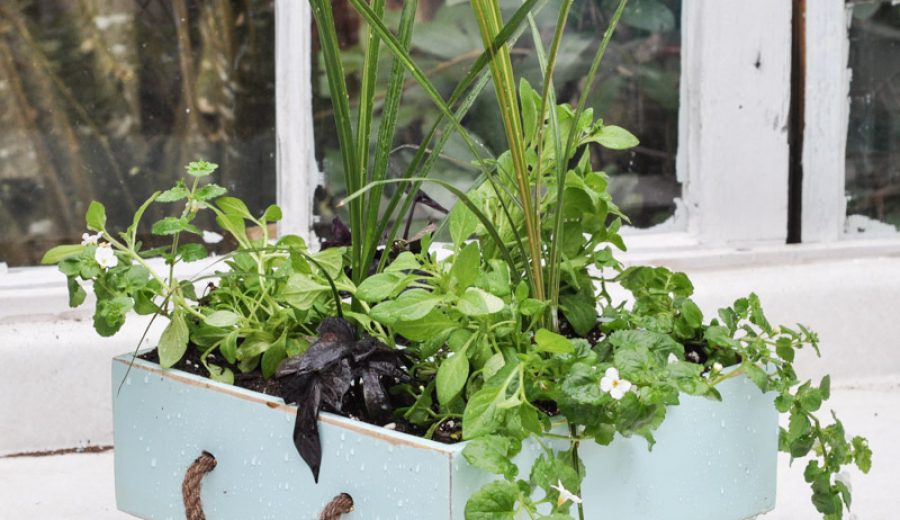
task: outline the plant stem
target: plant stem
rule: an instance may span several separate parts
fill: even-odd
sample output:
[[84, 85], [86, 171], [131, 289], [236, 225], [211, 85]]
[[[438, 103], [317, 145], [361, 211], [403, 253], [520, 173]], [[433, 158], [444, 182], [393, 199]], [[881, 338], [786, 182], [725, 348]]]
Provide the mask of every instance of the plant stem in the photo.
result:
[[[579, 465], [580, 458], [578, 454], [579, 441], [573, 440], [572, 443], [572, 461], [573, 467], [578, 478], [578, 488], [575, 493], [579, 496], [582, 496], [581, 487], [581, 483], [582, 477], [580, 471], [580, 463]], [[583, 504], [583, 501], [577, 504], [578, 508], [579, 520], [585, 520]], [[575, 425], [571, 424], [569, 426], [570, 434], [572, 438], [577, 438], [577, 429]]]

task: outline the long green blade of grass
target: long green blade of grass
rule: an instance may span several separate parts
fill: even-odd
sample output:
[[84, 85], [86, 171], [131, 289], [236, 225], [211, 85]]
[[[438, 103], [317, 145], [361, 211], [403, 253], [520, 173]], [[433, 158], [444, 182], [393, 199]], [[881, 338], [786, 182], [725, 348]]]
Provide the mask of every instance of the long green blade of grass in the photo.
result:
[[[551, 311], [555, 322], [559, 301], [560, 272], [559, 267], [559, 242], [562, 231], [562, 217], [565, 191], [564, 186], [567, 165], [561, 165], [558, 158], [557, 164], [558, 172], [558, 182], [555, 206], [555, 212], [551, 244], [550, 256], [548, 263], [550, 270], [550, 281], [552, 285], [551, 300]], [[592, 61], [575, 113], [573, 121], [578, 122], [583, 112], [601, 62], [617, 25], [624, 11], [628, 0], [620, 0], [612, 16], [599, 46]], [[566, 143], [561, 159], [565, 161], [574, 153], [576, 135], [575, 124], [573, 124]]]
[[[444, 134], [451, 126], [459, 133], [478, 162], [481, 163], [481, 156], [471, 139], [459, 122], [459, 118], [449, 112], [449, 108], [400, 43], [387, 29], [368, 6], [359, 0], [349, 0], [366, 22], [383, 40], [393, 53], [397, 62], [403, 65], [426, 92], [440, 111], [440, 117], [435, 123], [403, 178], [409, 178], [416, 174], [426, 155], [427, 146], [436, 133], [443, 119], [447, 119]], [[519, 28], [528, 13], [538, 2], [537, 0], [528, 0], [517, 11], [509, 23], [499, 33], [491, 45], [491, 49], [502, 46], [506, 41], [518, 33]], [[462, 82], [456, 86], [448, 104], [454, 104], [477, 76], [479, 72], [488, 62], [489, 49], [485, 51], [472, 67]], [[386, 215], [382, 216], [378, 232], [374, 235], [380, 237], [399, 199], [395, 197], [391, 201]], [[410, 197], [415, 197], [415, 192], [411, 191], [399, 196], [407, 198], [404, 206], [408, 207], [411, 202]], [[369, 263], [374, 256], [375, 248], [370, 248], [366, 257]], [[432, 152], [439, 153], [439, 149]]]
[[[370, 136], [375, 107], [375, 89], [378, 72], [380, 45], [380, 39], [375, 31], [369, 31], [366, 43], [359, 97], [358, 118], [356, 144], [356, 170], [349, 173], [348, 177], [354, 177], [353, 190], [358, 189], [368, 181], [368, 164], [370, 152]], [[366, 212], [365, 199], [360, 199], [356, 205], [359, 210], [354, 212], [355, 221], [351, 227], [363, 233], [357, 240], [351, 238], [353, 253], [353, 257], [362, 262], [365, 238], [370, 238], [363, 230], [367, 227], [363, 219]], [[368, 272], [368, 266], [358, 265], [352, 272], [354, 282], [358, 284], [363, 280]], [[373, 13], [379, 20], [383, 18], [385, 0], [372, 0], [372, 7]]]
[[[543, 87], [540, 112], [535, 140], [537, 144], [536, 177], [535, 197], [538, 201], [541, 196], [540, 185], [543, 174], [542, 170], [544, 146], [544, 119], [549, 109], [549, 118], [555, 158], [557, 179], [557, 204], [563, 204], [568, 158], [563, 154], [559, 124], [556, 109], [556, 102], [554, 93], [553, 76], [562, 38], [572, 5], [574, 0], [564, 0], [559, 12], [555, 29], [548, 56], [544, 56], [539, 30], [531, 16], [529, 20], [536, 50], [543, 73]], [[549, 260], [547, 264], [548, 273], [547, 292], [550, 302], [549, 312], [552, 330], [558, 331], [558, 313], [560, 289], [559, 246], [560, 235], [555, 233], [551, 235]], [[563, 213], [558, 206], [554, 216], [554, 229], [561, 229]]]
[[[487, 217], [468, 197], [464, 192], [449, 182], [438, 179], [384, 179], [386, 180], [372, 182], [358, 191], [349, 195], [341, 201], [340, 205], [348, 204], [358, 199], [366, 194], [366, 192], [379, 185], [407, 183], [419, 183], [426, 182], [436, 184], [446, 189], [456, 196], [479, 220], [496, 243], [501, 254], [508, 263], [512, 264], [513, 260], [508, 249], [503, 242], [494, 225]], [[516, 272], [512, 276], [517, 276]]]
[[[358, 176], [354, 173], [359, 171], [356, 158], [356, 146], [354, 141], [349, 104], [349, 96], [343, 66], [340, 57], [340, 49], [333, 17], [331, 0], [310, 0], [313, 14], [316, 21], [331, 96], [335, 122], [346, 183], [349, 191], [359, 190]], [[351, 237], [362, 237], [363, 229], [359, 228], [361, 204], [358, 200], [349, 206], [351, 230]], [[355, 247], [351, 247], [351, 268], [356, 272], [360, 267], [361, 256]]]
[[544, 300], [544, 292], [540, 228], [540, 218], [537, 201], [533, 200], [530, 177], [525, 156], [525, 145], [515, 78], [512, 68], [510, 52], [506, 44], [495, 50], [491, 44], [503, 25], [499, 4], [496, 0], [471, 0], [485, 45], [492, 51], [490, 64], [497, 98], [511, 155], [520, 203], [523, 209], [529, 253], [528, 261], [531, 272], [533, 297]]
[[[387, 176], [389, 161], [396, 130], [397, 117], [403, 92], [405, 76], [405, 69], [399, 60], [394, 59], [392, 68], [382, 109], [380, 127], [375, 148], [375, 154], [372, 174], [370, 181], [384, 180]], [[401, 13], [398, 31], [398, 37], [405, 50], [409, 49], [416, 14], [417, 0], [406, 0]], [[384, 187], [380, 184], [369, 193], [366, 204], [368, 211], [366, 223], [369, 230], [378, 221]], [[367, 235], [364, 248], [363, 259], [370, 265], [375, 252], [381, 240], [381, 231]]]

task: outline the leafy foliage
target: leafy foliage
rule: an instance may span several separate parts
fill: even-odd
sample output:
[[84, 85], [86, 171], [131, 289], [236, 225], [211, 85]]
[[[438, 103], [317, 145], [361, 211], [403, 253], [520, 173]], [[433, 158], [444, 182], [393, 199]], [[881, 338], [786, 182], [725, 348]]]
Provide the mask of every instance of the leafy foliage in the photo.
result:
[[[216, 167], [208, 163], [191, 163], [187, 180], [147, 201], [124, 234], [109, 233], [102, 205], [90, 206], [87, 226], [101, 234], [82, 245], [53, 250], [46, 255], [69, 277], [70, 299], [76, 305], [85, 299], [79, 281], [92, 280], [97, 298], [96, 328], [102, 335], [116, 332], [128, 311], [163, 314], [171, 320], [158, 345], [162, 366], [173, 366], [193, 344], [213, 379], [231, 382], [236, 370], [283, 378], [298, 409], [294, 442], [317, 479], [321, 455], [316, 422], [320, 409], [346, 413], [352, 401], [363, 418], [380, 424], [397, 420], [432, 437], [442, 430], [445, 440], [469, 440], [463, 455], [473, 464], [500, 477], [471, 496], [465, 511], [467, 519], [568, 518], [574, 503], [583, 520], [580, 487], [586, 472], [577, 451], [581, 442], [611, 443], [616, 436], [642, 436], [652, 447], [655, 432], [682, 394], [720, 399], [716, 384], [743, 375], [765, 392], [776, 392], [776, 408], [790, 416], [779, 445], [794, 458], [815, 454], [806, 471], [815, 507], [827, 518], [839, 518], [850, 503], [850, 490], [834, 476], [850, 462], [868, 472], [872, 457], [864, 438], [847, 438], [839, 420], [824, 427], [816, 415], [830, 394], [829, 380], [801, 383], [792, 366], [797, 349], [817, 346], [817, 336], [804, 327], [772, 326], [752, 293], [709, 318], [691, 298], [694, 287], [686, 275], [661, 267], [621, 266], [613, 251], [626, 249], [618, 230], [627, 220], [608, 194], [606, 173], [594, 169], [591, 143], [618, 150], [638, 142], [628, 131], [597, 118], [581, 99], [575, 106], [554, 102], [551, 73], [572, 0], [563, 0], [540, 91], [513, 76], [507, 43], [528, 20], [532, 4], [524, 3], [505, 25], [497, 1], [471, 0], [485, 50], [458, 91], [445, 103], [406, 49], [409, 34], [394, 35], [384, 24], [383, 2], [349, 1], [371, 29], [363, 82], [377, 71], [377, 47], [383, 42], [403, 69], [428, 93], [445, 123], [433, 127], [455, 132], [471, 147], [484, 181], [466, 193], [445, 182], [435, 182], [460, 196], [447, 221], [453, 241], [441, 256], [426, 233], [415, 250], [380, 246], [387, 219], [363, 235], [361, 222], [379, 188], [391, 183], [409, 184], [413, 194], [426, 179], [414, 169], [401, 179], [371, 178], [367, 166], [373, 106], [360, 106], [355, 133], [345, 98], [334, 100], [346, 171], [352, 174], [350, 245], [309, 253], [299, 236], [269, 241], [268, 224], [282, 217], [276, 206], [255, 217], [243, 202], [213, 184], [199, 185]], [[510, 150], [494, 158], [481, 157], [458, 119], [467, 111], [464, 97], [484, 67], [491, 73]], [[217, 223], [239, 246], [223, 260], [229, 269], [214, 276], [218, 283], [198, 297], [193, 281], [173, 278], [174, 263], [205, 257], [202, 244], [180, 244], [183, 235], [202, 233], [193, 222], [199, 211], [213, 211]], [[157, 233], [172, 237], [172, 248], [144, 251], [133, 234], [144, 208], [159, 201], [184, 203], [183, 210], [154, 224]], [[333, 89], [346, 88], [328, 1], [312, 0]], [[620, 0], [585, 82], [589, 89], [618, 19], [639, 15]], [[512, 461], [526, 439], [536, 439], [543, 451], [526, 477]], [[168, 277], [155, 272], [145, 258], [160, 255], [170, 267]], [[630, 302], [614, 302], [607, 288], [616, 283], [631, 293]], [[546, 438], [564, 442], [565, 448], [551, 448]], [[538, 30], [533, 43], [544, 52]]]

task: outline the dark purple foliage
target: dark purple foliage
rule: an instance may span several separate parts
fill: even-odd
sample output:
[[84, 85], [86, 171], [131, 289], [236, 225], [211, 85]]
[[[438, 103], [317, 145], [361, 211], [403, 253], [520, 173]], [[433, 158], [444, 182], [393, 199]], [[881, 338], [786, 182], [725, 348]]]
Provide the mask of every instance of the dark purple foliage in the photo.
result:
[[382, 380], [387, 377], [390, 385], [408, 379], [404, 366], [404, 359], [399, 351], [391, 349], [370, 336], [357, 341], [353, 328], [348, 322], [340, 318], [326, 318], [318, 329], [319, 337], [304, 354], [287, 359], [279, 366], [276, 377], [284, 380], [289, 401], [298, 404], [294, 433], [294, 443], [301, 456], [311, 469], [317, 483], [322, 455], [317, 423], [318, 412], [323, 409], [352, 416], [358, 416], [370, 422], [381, 424], [389, 421], [394, 407]]

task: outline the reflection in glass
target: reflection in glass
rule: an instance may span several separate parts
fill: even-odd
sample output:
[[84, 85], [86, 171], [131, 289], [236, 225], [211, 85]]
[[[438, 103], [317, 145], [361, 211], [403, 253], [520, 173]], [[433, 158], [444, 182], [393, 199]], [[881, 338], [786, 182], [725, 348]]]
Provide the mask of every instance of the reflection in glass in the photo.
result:
[[[611, 176], [610, 191], [638, 228], [661, 223], [675, 212], [675, 199], [681, 191], [675, 175], [680, 62], [681, 0], [632, 0], [605, 58], [599, 78], [587, 103], [608, 122], [630, 129], [642, 142], [638, 148], [625, 152], [597, 151], [595, 167], [604, 169]], [[446, 99], [479, 54], [483, 44], [469, 2], [451, 2], [443, 0], [420, 0], [412, 43], [412, 56]], [[577, 103], [591, 60], [616, 2], [605, 0], [575, 1], [554, 78], [559, 102]], [[325, 173], [325, 186], [318, 192], [319, 234], [327, 237], [337, 201], [346, 194], [325, 73], [320, 55], [313, 56], [314, 113], [317, 159]], [[438, 113], [424, 92], [410, 79], [404, 92], [390, 169], [393, 175], [401, 174]], [[493, 92], [488, 87], [482, 93], [462, 123], [494, 157], [505, 150], [505, 139]], [[335, 0], [336, 23], [346, 55], [345, 64], [350, 89], [358, 88], [363, 52], [359, 18], [346, 0]], [[462, 189], [470, 186], [478, 174], [461, 139], [455, 136], [449, 141], [431, 176], [452, 182]], [[540, 70], [528, 30], [513, 49], [514, 69], [536, 88], [541, 89]], [[553, 2], [535, 16], [546, 47], [553, 34], [557, 11]], [[443, 217], [439, 210], [418, 205], [418, 224]], [[453, 196], [432, 187], [425, 190], [445, 208], [453, 206]], [[381, 48], [386, 58], [379, 70], [379, 83], [383, 89], [390, 71], [389, 49]], [[392, 28], [397, 22], [400, 2], [388, 2], [387, 20]], [[520, 2], [501, 2], [507, 19]], [[351, 107], [355, 107], [358, 97], [351, 92]]]
[[[84, 213], [91, 199], [101, 200], [108, 208], [110, 223], [129, 224], [134, 208], [157, 189], [163, 189], [182, 176], [186, 162], [202, 158], [221, 165], [216, 182], [238, 193], [255, 210], [275, 201], [274, 76], [274, 0], [78, 0], [3, 0], [0, 4], [0, 261], [13, 265], [35, 264], [50, 245], [78, 242], [84, 229]], [[145, 218], [145, 240], [153, 240], [146, 232], [165, 208], [154, 208]]]
[[900, 230], [900, 7], [889, 2], [856, 4], [850, 30], [850, 67], [852, 71], [850, 94], [851, 101], [847, 145], [846, 180], [848, 223], [848, 232], [852, 234]]

